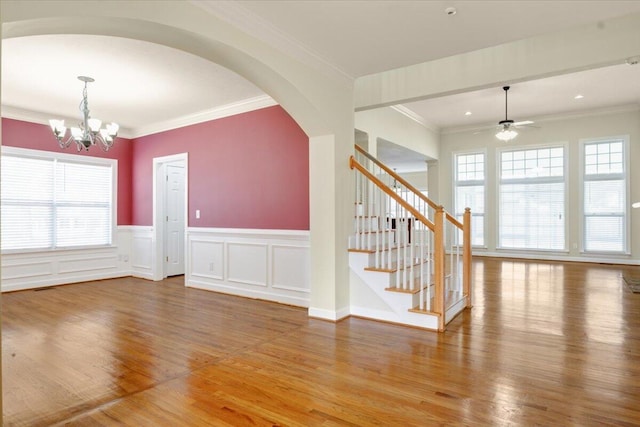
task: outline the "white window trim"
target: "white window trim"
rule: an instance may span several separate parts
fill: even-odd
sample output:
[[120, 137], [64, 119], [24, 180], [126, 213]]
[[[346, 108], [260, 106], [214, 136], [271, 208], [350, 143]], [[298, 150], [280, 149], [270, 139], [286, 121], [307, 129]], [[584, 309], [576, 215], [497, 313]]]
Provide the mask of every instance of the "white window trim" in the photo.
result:
[[[570, 149], [568, 141], [550, 142], [552, 143], [512, 146], [506, 146], [501, 148], [497, 148], [495, 153], [496, 169], [495, 192], [496, 190], [495, 207], [495, 218], [496, 250], [514, 253], [558, 253], [562, 254], [569, 253], [569, 214], [568, 205], [569, 207], [569, 183], [570, 179], [569, 160]], [[506, 152], [532, 150], [536, 150], [548, 148], [558, 148], [563, 147], [563, 168], [564, 190], [564, 249], [557, 250], [553, 249], [521, 248], [513, 248], [501, 246], [500, 226], [500, 218], [501, 214], [500, 209], [501, 196], [500, 187], [502, 182], [501, 169], [502, 165], [501, 163], [502, 153]], [[509, 181], [515, 183], [522, 180], [514, 179]]]
[[[613, 136], [593, 138], [584, 138], [579, 140], [579, 184], [580, 188], [579, 195], [579, 209], [580, 219], [579, 224], [580, 254], [616, 256], [631, 256], [630, 243], [631, 239], [630, 228], [630, 178], [630, 174], [629, 143], [630, 139], [629, 135], [613, 135]], [[623, 251], [586, 251], [585, 246], [586, 241], [585, 234], [584, 188], [585, 153], [585, 146], [588, 144], [604, 142], [610, 142], [613, 140], [623, 140], [624, 170], [622, 176], [625, 180], [625, 190], [624, 219], [625, 229]], [[612, 174], [611, 176], [620, 176], [620, 174]]]
[[[472, 245], [472, 248], [483, 249], [487, 249], [487, 224], [488, 218], [487, 211], [487, 207], [488, 158], [487, 148], [481, 149], [457, 151], [452, 152], [452, 160], [451, 158], [452, 166], [452, 198], [453, 214], [456, 215], [456, 210], [457, 206], [455, 205], [456, 197], [456, 189], [458, 185], [457, 164], [457, 157], [465, 155], [480, 154], [484, 155], [484, 180], [482, 181], [484, 189], [484, 200], [483, 227], [483, 245]], [[478, 183], [481, 181], [466, 181], [469, 182], [474, 182]]]
[[117, 203], [118, 161], [114, 159], [64, 153], [7, 146], [2, 146], [1, 151], [2, 155], [13, 155], [44, 159], [55, 159], [84, 164], [106, 165], [111, 166], [113, 172], [112, 187], [112, 213], [111, 236], [111, 245], [92, 245], [73, 247], [27, 249], [5, 250], [1, 254], [38, 253], [45, 253], [75, 251], [84, 249], [117, 247], [117, 218], [118, 208]]

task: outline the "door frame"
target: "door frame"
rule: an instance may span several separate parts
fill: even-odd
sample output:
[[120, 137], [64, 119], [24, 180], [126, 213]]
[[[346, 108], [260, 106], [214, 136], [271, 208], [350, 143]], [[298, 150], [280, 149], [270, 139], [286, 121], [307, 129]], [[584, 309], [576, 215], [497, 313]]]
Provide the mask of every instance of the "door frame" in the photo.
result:
[[[164, 165], [168, 163], [182, 160], [184, 163], [185, 176], [184, 187], [184, 216], [185, 220], [184, 227], [184, 252], [185, 274], [189, 261], [187, 258], [187, 231], [189, 218], [188, 213], [188, 154], [187, 152], [166, 156], [153, 158], [153, 248], [154, 252], [153, 257], [153, 280], [157, 281], [165, 279], [164, 246], [164, 228], [162, 219], [165, 215], [165, 204], [164, 196], [167, 184], [163, 174], [160, 173], [164, 170]], [[185, 275], [185, 285], [186, 283], [186, 273]]]

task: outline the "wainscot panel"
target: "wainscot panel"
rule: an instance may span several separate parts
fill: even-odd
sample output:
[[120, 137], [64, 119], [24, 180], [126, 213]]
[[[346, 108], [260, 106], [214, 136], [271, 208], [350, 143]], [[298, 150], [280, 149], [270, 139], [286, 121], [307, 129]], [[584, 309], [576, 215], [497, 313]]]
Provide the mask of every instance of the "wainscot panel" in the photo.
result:
[[135, 277], [144, 278], [149, 280], [153, 280], [153, 261], [155, 258], [155, 247], [153, 227], [137, 226], [131, 226], [131, 275]]
[[309, 231], [203, 228], [190, 227], [187, 231], [187, 259], [186, 286], [305, 307], [309, 306], [310, 281], [309, 266], [310, 260]]
[[11, 291], [105, 279], [132, 275], [129, 261], [131, 257], [131, 238], [132, 228], [127, 226], [120, 226], [117, 230], [114, 246], [64, 250], [3, 254], [1, 259], [2, 281], [1, 292]]

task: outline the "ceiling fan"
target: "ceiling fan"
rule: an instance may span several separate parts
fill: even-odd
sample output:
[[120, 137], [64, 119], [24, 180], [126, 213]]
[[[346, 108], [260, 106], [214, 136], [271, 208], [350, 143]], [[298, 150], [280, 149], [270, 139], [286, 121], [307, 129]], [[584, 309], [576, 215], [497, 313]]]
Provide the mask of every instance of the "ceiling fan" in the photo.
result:
[[515, 138], [518, 134], [514, 127], [528, 125], [535, 123], [532, 121], [523, 121], [515, 122], [512, 120], [508, 119], [508, 91], [510, 88], [510, 86], [504, 86], [503, 89], [505, 93], [505, 119], [500, 121], [498, 124], [501, 129], [496, 135], [497, 138], [505, 142], [509, 141]]

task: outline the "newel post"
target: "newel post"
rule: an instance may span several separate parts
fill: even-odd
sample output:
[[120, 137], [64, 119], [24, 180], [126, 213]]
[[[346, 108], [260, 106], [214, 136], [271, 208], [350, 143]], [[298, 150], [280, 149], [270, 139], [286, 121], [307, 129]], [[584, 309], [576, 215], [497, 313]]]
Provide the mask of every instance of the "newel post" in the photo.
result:
[[444, 290], [445, 260], [444, 218], [445, 216], [443, 206], [439, 206], [435, 209], [434, 222], [435, 227], [434, 234], [434, 262], [435, 284], [434, 311], [440, 315], [438, 322], [438, 331], [444, 331], [445, 327], [445, 294]]
[[467, 206], [463, 218], [463, 292], [466, 298], [466, 308], [472, 308], [472, 291], [471, 286], [472, 264], [472, 253], [471, 230], [471, 210]]

